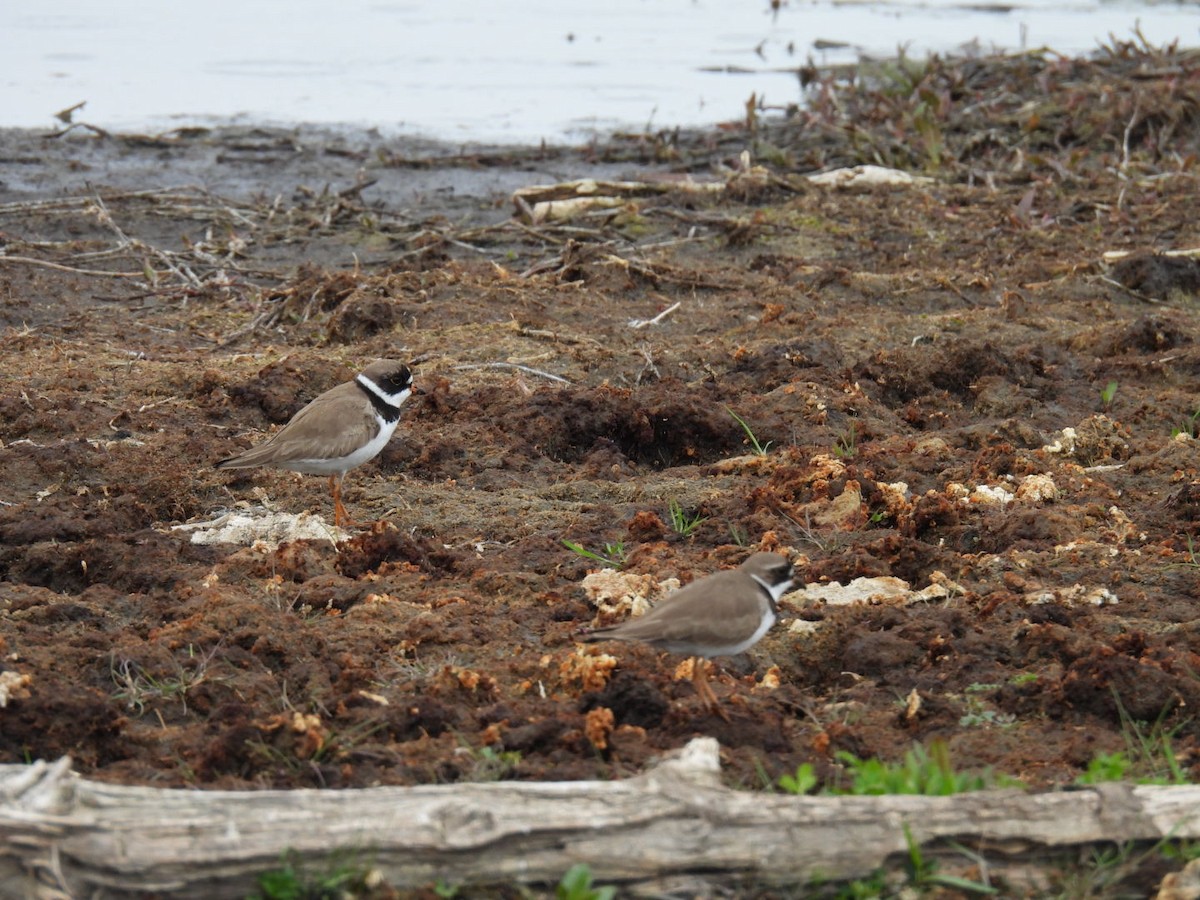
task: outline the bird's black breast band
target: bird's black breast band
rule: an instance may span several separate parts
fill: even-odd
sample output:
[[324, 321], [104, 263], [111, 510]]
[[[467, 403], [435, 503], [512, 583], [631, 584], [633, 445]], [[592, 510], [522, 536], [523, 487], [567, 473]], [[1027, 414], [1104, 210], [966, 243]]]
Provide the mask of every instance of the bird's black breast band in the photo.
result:
[[400, 407], [389, 404], [373, 391], [356, 379], [355, 383], [363, 393], [367, 396], [376, 412], [389, 424], [398, 420], [400, 416]]

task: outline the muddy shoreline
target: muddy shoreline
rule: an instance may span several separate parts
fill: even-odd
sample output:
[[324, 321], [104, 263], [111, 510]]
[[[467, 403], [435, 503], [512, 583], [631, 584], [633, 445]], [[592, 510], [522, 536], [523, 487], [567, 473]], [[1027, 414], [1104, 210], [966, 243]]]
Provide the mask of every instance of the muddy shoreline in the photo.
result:
[[[196, 788], [349, 787], [504, 778], [552, 780], [625, 777], [698, 733], [717, 737], [728, 783], [761, 790], [808, 761], [828, 786], [845, 776], [837, 751], [898, 760], [913, 743], [945, 742], [958, 768], [999, 770], [1037, 789], [1067, 786], [1099, 755], [1126, 753], [1137, 777], [1200, 776], [1200, 565], [1194, 553], [1200, 498], [1196, 443], [1200, 350], [1195, 257], [1162, 254], [1200, 247], [1195, 209], [1199, 68], [1195, 53], [1120, 46], [1097, 61], [1015, 58], [934, 63], [919, 70], [815, 81], [809, 110], [701, 133], [629, 135], [578, 149], [429, 148], [300, 128], [134, 136], [0, 131], [0, 468], [0, 638], [7, 704], [0, 704], [0, 761], [69, 756], [89, 779]], [[613, 558], [628, 576], [691, 581], [764, 548], [791, 554], [807, 591], [792, 595], [784, 621], [747, 655], [722, 661], [715, 685], [733, 721], [705, 714], [678, 659], [638, 646], [577, 648], [571, 634], [599, 615], [581, 583], [599, 565], [566, 549], [564, 539]], [[347, 479], [346, 504], [371, 526], [339, 542], [321, 537], [252, 544], [198, 543], [178, 525], [303, 513], [320, 529], [333, 519], [324, 480], [271, 471], [215, 472], [210, 463], [260, 440], [312, 398], [379, 356], [410, 359], [425, 394], [407, 404], [391, 445]], [[601, 186], [529, 198], [584, 199], [567, 218], [530, 219], [512, 193], [587, 177]], [[860, 163], [893, 167], [916, 180], [868, 187], [822, 186], [808, 175]], [[858, 580], [861, 602], [835, 604], [817, 590]]]

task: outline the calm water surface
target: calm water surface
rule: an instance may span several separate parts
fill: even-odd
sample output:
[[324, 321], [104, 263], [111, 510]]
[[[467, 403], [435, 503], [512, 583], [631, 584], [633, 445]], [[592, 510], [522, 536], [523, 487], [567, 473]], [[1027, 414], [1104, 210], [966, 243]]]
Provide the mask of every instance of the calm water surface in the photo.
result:
[[892, 56], [901, 45], [910, 53], [957, 52], [965, 45], [1009, 50], [1046, 46], [1067, 54], [1089, 53], [1111, 35], [1128, 40], [1137, 26], [1152, 44], [1200, 45], [1200, 5], [1193, 3], [1051, 2], [1032, 0], [985, 9], [980, 3], [789, 0], [773, 13], [767, 0], [528, 0], [514, 4], [480, 0], [286, 0], [207, 0], [203, 3], [167, 3], [151, 0], [42, 0], [8, 5], [0, 31], [0, 126], [48, 126], [55, 111], [87, 100], [79, 119], [111, 129], [160, 130], [185, 124], [232, 120], [345, 124], [457, 141], [528, 142], [576, 139], [593, 130], [700, 125], [741, 117], [751, 92], [778, 106], [801, 99], [793, 69], [810, 58], [819, 63], [852, 61], [860, 54]]

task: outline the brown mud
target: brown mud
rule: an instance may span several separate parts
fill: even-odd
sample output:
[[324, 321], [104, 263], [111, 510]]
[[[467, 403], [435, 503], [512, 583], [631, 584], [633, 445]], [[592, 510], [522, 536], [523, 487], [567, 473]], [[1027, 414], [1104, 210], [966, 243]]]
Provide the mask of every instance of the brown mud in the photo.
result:
[[[0, 132], [0, 651], [7, 704], [0, 709], [0, 762], [69, 756], [87, 777], [116, 782], [199, 788], [357, 787], [498, 778], [557, 780], [625, 777], [698, 733], [719, 739], [727, 781], [754, 790], [809, 761], [824, 784], [839, 781], [838, 751], [897, 760], [915, 743], [945, 742], [958, 769], [994, 768], [1037, 788], [1069, 784], [1094, 758], [1165, 736], [1179, 771], [1200, 778], [1200, 479], [1197, 446], [1200, 263], [1161, 252], [1199, 248], [1200, 68], [1195, 54], [1116, 45], [1099, 61], [1030, 57], [903, 66], [811, 83], [809, 107], [697, 134], [629, 135], [580, 149], [437, 149], [300, 129], [193, 132], [154, 137]], [[939, 594], [845, 606], [785, 601], [785, 620], [744, 657], [721, 661], [713, 682], [731, 721], [705, 713], [679, 660], [639, 646], [575, 646], [571, 634], [597, 616], [580, 583], [594, 563], [566, 549], [564, 538], [598, 553], [619, 544], [626, 572], [691, 581], [765, 547], [793, 554], [802, 584], [892, 576]], [[369, 525], [338, 545], [318, 538], [271, 545], [196, 544], [173, 526], [234, 511], [332, 514], [325, 480], [269, 470], [215, 472], [210, 463], [259, 441], [310, 399], [381, 355], [414, 361], [419, 386], [389, 447], [346, 479], [347, 507]], [[585, 176], [660, 186], [689, 176], [725, 189], [635, 191], [560, 223], [514, 216], [512, 190]], [[862, 163], [896, 166], [931, 181], [855, 190], [810, 184], [807, 173]], [[672, 527], [671, 506], [702, 522], [687, 536]], [[758, 455], [731, 409], [768, 448]]]

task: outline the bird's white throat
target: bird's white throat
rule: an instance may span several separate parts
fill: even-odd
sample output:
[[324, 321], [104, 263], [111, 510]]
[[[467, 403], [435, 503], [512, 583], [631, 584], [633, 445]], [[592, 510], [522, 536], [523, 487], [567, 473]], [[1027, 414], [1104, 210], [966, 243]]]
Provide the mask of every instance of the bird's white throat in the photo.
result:
[[378, 398], [386, 404], [393, 407], [399, 407], [406, 401], [411, 394], [411, 385], [396, 394], [389, 394], [368, 378], [361, 374], [357, 374], [355, 381], [363, 388]]
[[757, 575], [750, 576], [771, 595], [773, 601], [778, 601], [791, 587], [794, 581], [790, 578], [784, 581], [774, 585], [768, 584], [764, 579]]

